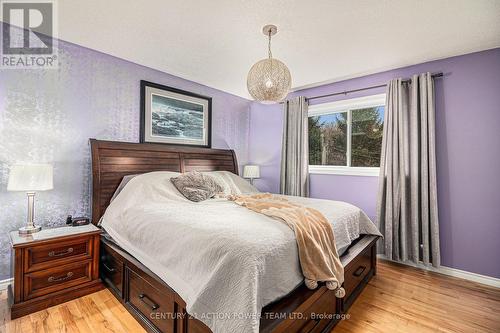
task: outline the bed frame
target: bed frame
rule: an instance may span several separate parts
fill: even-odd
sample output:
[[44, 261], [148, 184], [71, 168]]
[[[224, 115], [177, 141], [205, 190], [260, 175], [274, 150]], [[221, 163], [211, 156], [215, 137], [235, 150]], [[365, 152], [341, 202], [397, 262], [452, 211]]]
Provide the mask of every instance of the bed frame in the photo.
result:
[[[92, 223], [97, 224], [109, 203], [114, 192], [125, 175], [144, 173], [154, 171], [175, 171], [179, 172], [224, 170], [238, 174], [238, 164], [233, 150], [186, 147], [146, 143], [130, 143], [106, 141], [91, 139], [93, 188], [92, 207]], [[148, 332], [160, 333], [192, 333], [211, 332], [209, 328], [200, 321], [190, 316], [186, 311], [186, 303], [173, 289], [136, 259], [111, 241], [101, 236], [100, 274], [102, 279], [114, 295]], [[342, 299], [335, 298], [334, 292], [321, 285], [315, 290], [310, 290], [302, 285], [285, 297], [263, 308], [260, 324], [260, 332], [329, 332], [357, 297], [367, 283], [376, 272], [376, 258], [375, 245], [377, 240], [376, 236], [366, 235], [359, 238], [341, 258], [345, 271], [344, 287], [347, 295]]]

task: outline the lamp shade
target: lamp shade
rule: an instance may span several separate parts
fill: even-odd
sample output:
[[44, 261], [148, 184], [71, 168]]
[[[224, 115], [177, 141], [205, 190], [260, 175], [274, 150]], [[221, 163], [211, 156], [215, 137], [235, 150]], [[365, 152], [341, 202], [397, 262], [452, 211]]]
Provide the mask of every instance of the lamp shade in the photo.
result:
[[289, 70], [284, 63], [277, 59], [273, 58], [274, 59], [263, 59], [253, 65], [248, 74], [247, 79], [247, 88], [252, 97], [264, 104], [270, 104], [278, 102], [284, 99], [287, 95], [291, 87], [291, 75]]
[[246, 178], [254, 179], [256, 178], [260, 178], [260, 167], [257, 165], [245, 165], [244, 168], [243, 173], [243, 177]]
[[53, 167], [49, 164], [31, 164], [27, 165], [13, 165], [10, 169], [7, 190], [10, 191], [38, 191], [51, 190], [53, 187]]
[[286, 97], [291, 87], [291, 75], [289, 70], [285, 64], [272, 56], [271, 47], [271, 37], [278, 32], [278, 28], [274, 24], [269, 24], [263, 27], [262, 31], [268, 38], [268, 57], [259, 61], [252, 66], [247, 77], [247, 87], [249, 92], [252, 97], [261, 102], [267, 104], [279, 102]]

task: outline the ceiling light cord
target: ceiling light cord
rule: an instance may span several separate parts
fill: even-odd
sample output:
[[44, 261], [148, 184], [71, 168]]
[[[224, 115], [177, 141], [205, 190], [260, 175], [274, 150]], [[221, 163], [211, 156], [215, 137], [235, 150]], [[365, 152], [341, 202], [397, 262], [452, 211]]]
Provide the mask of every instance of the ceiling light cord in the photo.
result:
[[272, 59], [271, 44], [271, 35], [272, 31], [273, 30], [269, 29], [268, 34], [268, 55], [269, 59]]

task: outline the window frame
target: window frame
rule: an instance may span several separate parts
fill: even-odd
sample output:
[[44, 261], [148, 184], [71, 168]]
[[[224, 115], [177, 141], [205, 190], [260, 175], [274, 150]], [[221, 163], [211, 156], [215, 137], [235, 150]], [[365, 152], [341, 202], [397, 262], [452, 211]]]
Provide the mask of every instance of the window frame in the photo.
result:
[[329, 174], [342, 175], [365, 176], [379, 176], [380, 167], [355, 167], [351, 166], [352, 135], [352, 111], [358, 109], [373, 107], [384, 105], [385, 106], [386, 95], [384, 92], [383, 94], [379, 94], [324, 103], [311, 105], [308, 111], [308, 117], [331, 114], [347, 112], [347, 139], [346, 156], [347, 166], [321, 165], [309, 165], [309, 174]]

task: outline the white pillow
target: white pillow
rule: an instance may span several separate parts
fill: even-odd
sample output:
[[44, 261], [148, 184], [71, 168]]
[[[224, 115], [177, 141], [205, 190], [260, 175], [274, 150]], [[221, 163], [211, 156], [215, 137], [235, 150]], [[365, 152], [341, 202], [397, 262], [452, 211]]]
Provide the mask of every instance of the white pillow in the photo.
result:
[[118, 195], [132, 178], [136, 177], [139, 174], [134, 174], [132, 175], [127, 175], [123, 177], [121, 182], [118, 187], [115, 191], [113, 195], [110, 200], [111, 203]]
[[233, 195], [244, 194], [257, 193], [260, 191], [252, 185], [245, 179], [231, 172], [227, 171], [213, 171], [209, 172], [204, 172], [216, 179], [219, 184], [223, 187], [223, 191], [225, 195]]
[[159, 192], [159, 194], [166, 197], [166, 198], [175, 200], [179, 199], [183, 200], [187, 200], [175, 187], [171, 182], [170, 178], [178, 176], [182, 174], [178, 172], [164, 171], [154, 171], [148, 173], [124, 176], [119, 186], [112, 197], [111, 202], [117, 199], [119, 194], [126, 191], [128, 184], [137, 182], [142, 183], [150, 188], [150, 190]]

